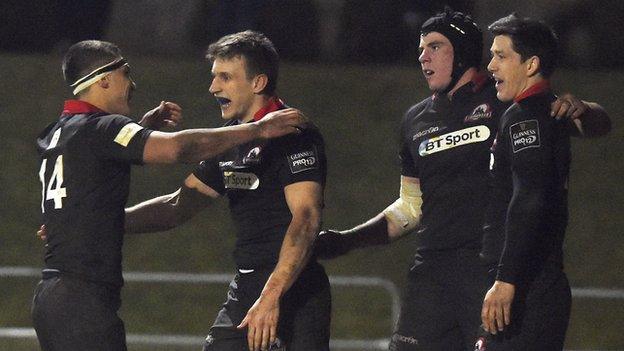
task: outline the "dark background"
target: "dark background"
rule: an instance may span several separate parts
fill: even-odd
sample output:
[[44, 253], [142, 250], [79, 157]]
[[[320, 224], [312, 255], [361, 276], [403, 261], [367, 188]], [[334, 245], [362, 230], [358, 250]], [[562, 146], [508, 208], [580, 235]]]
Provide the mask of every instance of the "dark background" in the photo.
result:
[[[226, 33], [252, 28], [265, 32], [275, 43], [283, 59], [278, 92], [287, 103], [300, 108], [317, 123], [326, 137], [329, 165], [324, 227], [350, 228], [376, 214], [397, 197], [399, 181], [397, 142], [399, 118], [409, 106], [429, 95], [416, 60], [419, 23], [444, 6], [439, 1], [174, 1], [170, 0], [102, 1], [11, 1], [0, 3], [0, 266], [41, 266], [43, 248], [33, 235], [40, 222], [39, 208], [41, 187], [37, 177], [38, 161], [33, 142], [40, 129], [58, 117], [63, 100], [71, 97], [61, 78], [60, 61], [69, 44], [82, 39], [103, 39], [118, 43], [131, 63], [138, 88], [131, 105], [136, 118], [163, 99], [179, 102], [184, 109], [184, 128], [221, 125], [217, 106], [208, 92], [211, 66], [202, 57], [207, 44]], [[558, 92], [570, 91], [587, 100], [600, 102], [611, 115], [615, 127], [608, 137], [592, 140], [574, 140], [570, 192], [570, 222], [566, 240], [566, 268], [573, 286], [624, 289], [624, 276], [620, 271], [624, 257], [621, 179], [624, 175], [621, 116], [624, 49], [621, 18], [624, 1], [548, 1], [526, 0], [520, 4], [510, 1], [449, 1], [454, 8], [471, 12], [483, 29], [494, 20], [513, 11], [547, 20], [559, 31], [565, 52], [563, 66], [552, 79]], [[180, 228], [163, 234], [128, 236], [124, 250], [126, 271], [233, 272], [230, 251], [234, 240], [225, 202], [219, 202]], [[225, 294], [225, 285], [156, 285], [132, 283], [125, 288], [122, 314], [130, 333], [205, 335]], [[333, 336], [337, 338], [387, 338], [391, 328], [388, 296], [380, 289], [334, 288]], [[566, 348], [624, 350], [624, 337], [621, 332], [624, 309], [623, 300], [575, 299]], [[402, 286], [413, 254], [412, 240], [407, 238], [391, 246], [360, 251], [325, 264], [331, 275], [380, 276]], [[130, 204], [176, 190], [193, 166], [135, 167]], [[29, 305], [35, 279], [1, 278], [0, 283], [0, 327], [29, 327]], [[0, 338], [0, 350], [33, 350], [33, 345]]]
[[281, 55], [285, 60], [303, 62], [375, 63], [412, 63], [418, 43], [418, 31], [423, 21], [448, 5], [455, 9], [470, 13], [483, 28], [496, 19], [515, 11], [520, 15], [540, 18], [550, 23], [559, 35], [564, 49], [563, 64], [568, 67], [596, 68], [601, 67], [621, 67], [624, 63], [624, 37], [620, 35], [623, 25], [624, 2], [616, 0], [589, 1], [585, 0], [552, 1], [526, 0], [521, 2], [501, 0], [462, 0], [452, 1], [416, 0], [233, 0], [226, 1], [194, 0], [185, 1], [157, 0], [116, 1], [112, 0], [49, 0], [33, 1], [5, 0], [0, 3], [2, 22], [0, 29], [0, 50], [25, 53], [45, 53], [62, 52], [74, 42], [86, 39], [109, 39], [128, 51], [140, 53], [183, 57], [201, 53], [209, 43], [226, 34], [247, 29], [256, 29], [268, 35], [280, 50]]

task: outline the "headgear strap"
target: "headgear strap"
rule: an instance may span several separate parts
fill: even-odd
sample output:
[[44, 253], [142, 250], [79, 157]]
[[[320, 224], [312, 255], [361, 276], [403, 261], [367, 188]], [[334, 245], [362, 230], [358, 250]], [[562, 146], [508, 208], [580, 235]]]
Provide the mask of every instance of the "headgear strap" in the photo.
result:
[[77, 80], [69, 86], [74, 87], [73, 94], [76, 95], [99, 80], [100, 79], [111, 72], [123, 66], [127, 65], [127, 61], [122, 57], [113, 61], [102, 66], [97, 68], [88, 74]]

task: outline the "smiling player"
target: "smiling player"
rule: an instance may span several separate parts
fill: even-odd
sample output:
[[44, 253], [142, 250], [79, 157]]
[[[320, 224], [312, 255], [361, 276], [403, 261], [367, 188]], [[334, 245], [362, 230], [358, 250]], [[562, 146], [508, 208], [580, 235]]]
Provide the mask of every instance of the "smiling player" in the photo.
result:
[[[135, 85], [130, 76], [129, 67], [116, 44], [93, 40], [75, 43], [65, 55], [62, 67], [65, 79], [72, 88], [76, 99], [66, 101], [60, 118], [49, 125], [39, 136], [37, 144], [41, 159], [39, 177], [42, 183], [41, 209], [46, 232], [45, 268], [42, 281], [38, 284], [33, 301], [33, 324], [42, 349], [46, 351], [122, 351], [126, 349], [124, 324], [117, 314], [120, 304], [120, 292], [122, 284], [122, 246], [124, 234], [124, 208], [129, 192], [131, 164], [196, 162], [211, 157], [242, 143], [294, 133], [306, 120], [295, 110], [277, 112], [262, 121], [219, 129], [194, 129], [171, 133], [153, 131], [125, 116], [130, 112], [129, 102]], [[159, 107], [149, 112], [143, 119], [151, 125], [175, 124], [179, 117], [179, 106], [163, 102]]]
[[495, 280], [485, 297], [481, 313], [484, 329], [492, 334], [481, 341], [479, 350], [562, 350], [570, 314], [571, 296], [569, 284], [563, 269], [563, 243], [568, 215], [567, 200], [570, 153], [569, 131], [565, 122], [550, 118], [550, 105], [556, 98], [549, 86], [549, 79], [556, 67], [558, 52], [556, 36], [546, 24], [527, 18], [519, 18], [514, 14], [492, 23], [488, 29], [495, 35], [491, 48], [492, 58], [488, 67], [496, 82], [497, 98], [514, 103], [502, 116], [493, 155], [493, 189], [487, 219], [489, 229], [484, 241], [484, 249], [495, 252], [502, 252], [496, 270]]

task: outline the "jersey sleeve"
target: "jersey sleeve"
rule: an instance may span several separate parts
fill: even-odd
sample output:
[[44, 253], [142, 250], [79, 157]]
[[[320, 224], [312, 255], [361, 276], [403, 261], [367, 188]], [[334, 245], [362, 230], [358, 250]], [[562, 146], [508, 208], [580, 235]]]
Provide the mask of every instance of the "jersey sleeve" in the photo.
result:
[[418, 178], [418, 171], [410, 152], [410, 151], [406, 144], [402, 142], [399, 153], [399, 159], [401, 166], [401, 175], [411, 177]]
[[554, 119], [546, 118], [539, 119], [525, 112], [516, 112], [502, 127], [497, 143], [506, 144], [495, 152], [495, 163], [498, 158], [506, 159], [508, 166], [511, 170], [511, 179], [513, 190], [506, 213], [504, 242], [496, 279], [513, 284], [517, 284], [525, 274], [532, 263], [531, 257], [545, 249], [538, 246], [541, 240], [540, 235], [548, 235], [539, 230], [543, 229], [541, 224], [547, 205], [547, 191], [555, 176], [550, 135]]
[[201, 161], [193, 172], [193, 175], [199, 179], [203, 183], [216, 191], [221, 195], [224, 195], [226, 191], [223, 179], [223, 175], [218, 165], [217, 159]]
[[323, 138], [316, 128], [311, 128], [298, 135], [294, 135], [288, 136], [279, 142], [280, 150], [277, 156], [281, 164], [279, 168], [278, 175], [280, 181], [284, 186], [303, 181], [313, 181], [324, 185], [326, 180], [327, 164]]
[[416, 113], [420, 108], [420, 104], [409, 109], [403, 117], [400, 130], [400, 143], [398, 156], [401, 167], [401, 175], [410, 177], [419, 178], [418, 168], [410, 150], [410, 139], [408, 136], [408, 124], [411, 119]]
[[141, 126], [128, 117], [120, 115], [105, 115], [107, 116], [95, 117], [92, 126], [90, 142], [93, 152], [101, 158], [126, 162], [134, 164], [143, 164], [143, 151], [147, 140], [152, 131]]

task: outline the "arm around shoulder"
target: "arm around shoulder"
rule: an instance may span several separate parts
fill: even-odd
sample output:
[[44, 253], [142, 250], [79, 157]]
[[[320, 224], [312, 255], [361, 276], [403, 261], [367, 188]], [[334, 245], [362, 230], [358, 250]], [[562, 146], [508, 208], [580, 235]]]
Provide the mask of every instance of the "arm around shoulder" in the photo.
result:
[[596, 103], [583, 101], [583, 103], [589, 108], [578, 118], [581, 120], [582, 132], [583, 136], [588, 138], [605, 136], [611, 131], [612, 125], [611, 118], [602, 106]]
[[274, 138], [297, 132], [308, 122], [301, 112], [295, 109], [285, 109], [272, 112], [259, 121], [232, 126], [209, 129], [190, 129], [172, 133], [155, 132], [151, 133], [146, 142], [143, 154], [143, 162], [148, 163], [193, 163], [214, 157], [234, 147], [260, 138], [265, 139]]

